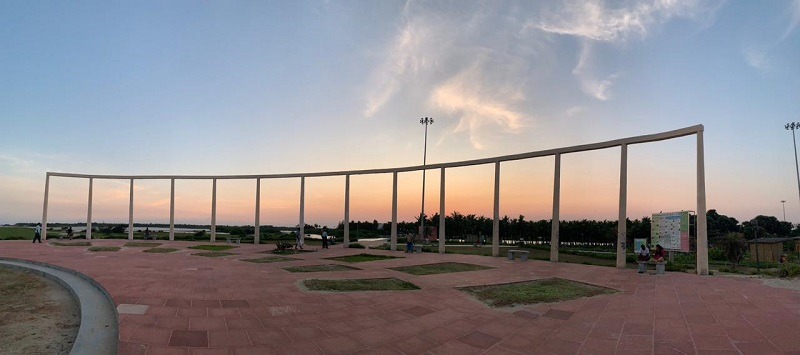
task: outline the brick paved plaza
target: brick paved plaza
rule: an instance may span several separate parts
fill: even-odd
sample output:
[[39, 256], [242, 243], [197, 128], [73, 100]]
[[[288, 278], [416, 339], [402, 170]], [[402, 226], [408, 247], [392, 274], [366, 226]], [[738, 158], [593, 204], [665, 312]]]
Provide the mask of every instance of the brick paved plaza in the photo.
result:
[[[800, 352], [800, 292], [766, 286], [759, 280], [675, 273], [662, 276], [638, 275], [635, 270], [529, 260], [525, 262], [479, 256], [444, 254], [408, 254], [374, 250], [369, 253], [398, 255], [404, 258], [355, 264], [360, 270], [336, 272], [291, 273], [281, 269], [287, 266], [341, 263], [320, 258], [361, 253], [365, 250], [334, 248], [291, 256], [302, 260], [262, 264], [245, 262], [240, 260], [270, 256], [261, 252], [274, 249], [274, 245], [243, 245], [231, 251], [239, 254], [217, 258], [193, 256], [198, 250], [185, 248], [202, 243], [166, 242], [160, 246], [182, 249], [170, 254], [143, 253], [144, 248], [124, 247], [118, 252], [89, 252], [86, 247], [62, 247], [19, 241], [0, 242], [0, 256], [45, 262], [77, 270], [97, 280], [110, 292], [120, 311], [120, 354], [330, 354], [347, 353], [370, 354], [507, 354], [532, 353], [574, 354], [578, 353], [685, 354], [703, 353], [760, 354]], [[512, 282], [557, 277], [618, 289], [619, 293], [552, 304], [501, 309], [489, 308], [453, 287]], [[302, 291], [300, 281], [309, 278], [365, 278], [394, 277], [417, 284], [422, 290], [395, 292], [326, 293]], [[461, 262], [495, 267], [488, 270], [421, 276], [415, 276], [386, 268], [444, 261]], [[122, 246], [127, 240], [91, 240], [94, 246]]]

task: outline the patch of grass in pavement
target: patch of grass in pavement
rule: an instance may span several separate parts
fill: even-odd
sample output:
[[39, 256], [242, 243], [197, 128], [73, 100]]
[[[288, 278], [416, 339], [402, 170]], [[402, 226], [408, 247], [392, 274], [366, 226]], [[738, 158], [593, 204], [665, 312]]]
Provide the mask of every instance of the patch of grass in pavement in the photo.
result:
[[163, 244], [164, 243], [144, 242], [129, 242], [123, 245], [126, 247], [150, 247], [152, 248], [157, 247]]
[[51, 245], [58, 246], [91, 246], [91, 244], [92, 243], [83, 241], [84, 242], [55, 242], [55, 241], [50, 243]]
[[418, 290], [419, 287], [411, 283], [395, 278], [374, 278], [372, 279], [340, 279], [336, 280], [318, 279], [310, 279], [302, 281], [305, 287], [312, 291], [356, 292], [357, 291], [393, 291]]
[[322, 265], [314, 265], [300, 266], [286, 267], [282, 269], [291, 272], [321, 272], [334, 271], [338, 271], [361, 270], [358, 268], [344, 265], [334, 264], [326, 264]]
[[180, 249], [172, 248], [149, 248], [151, 249], [147, 249], [143, 250], [143, 252], [152, 253], [169, 253], [174, 252], [179, 250]]
[[106, 246], [95, 246], [88, 248], [89, 251], [96, 252], [115, 252], [120, 250], [121, 248], [120, 247]]
[[220, 251], [210, 251], [208, 252], [203, 252], [192, 254], [191, 255], [206, 257], [219, 257], [232, 255], [236, 255], [237, 253], [224, 252]]
[[476, 286], [459, 288], [463, 291], [471, 294], [482, 301], [493, 307], [507, 307], [517, 305], [557, 302], [618, 292], [611, 289], [558, 278], [550, 278], [546, 279], [506, 284]]
[[245, 259], [241, 260], [244, 261], [254, 263], [266, 263], [283, 262], [288, 261], [301, 260], [301, 259], [285, 257], [275, 256], [267, 256], [269, 257], [264, 257], [252, 259]]
[[195, 246], [192, 246], [188, 248], [193, 249], [212, 251], [223, 251], [231, 249], [236, 248], [236, 246], [224, 245], [199, 245]]
[[401, 258], [401, 257], [383, 255], [379, 255], [363, 253], [359, 254], [328, 258], [326, 259], [347, 262], [355, 263], [356, 262], [363, 262]]
[[471, 264], [451, 262], [445, 262], [443, 263], [439, 263], [419, 265], [409, 266], [390, 268], [390, 269], [415, 275], [424, 275], [459, 272], [483, 270], [488, 269], [494, 269], [491, 267]]

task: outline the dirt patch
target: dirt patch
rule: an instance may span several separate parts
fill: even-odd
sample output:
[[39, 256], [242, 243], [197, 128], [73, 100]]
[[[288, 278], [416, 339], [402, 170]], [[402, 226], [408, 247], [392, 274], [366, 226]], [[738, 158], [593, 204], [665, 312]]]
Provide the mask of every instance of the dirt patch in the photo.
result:
[[0, 344], [3, 344], [3, 353], [12, 354], [69, 354], [77, 335], [80, 323], [80, 310], [77, 302], [68, 290], [53, 281], [40, 276], [16, 270], [0, 267], [0, 327]]

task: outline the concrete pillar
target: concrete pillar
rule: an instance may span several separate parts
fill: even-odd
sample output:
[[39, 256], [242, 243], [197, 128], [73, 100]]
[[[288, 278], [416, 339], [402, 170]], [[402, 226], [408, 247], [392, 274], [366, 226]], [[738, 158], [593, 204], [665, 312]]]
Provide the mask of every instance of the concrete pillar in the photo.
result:
[[47, 240], [47, 217], [49, 198], [49, 185], [50, 175], [48, 172], [46, 175], [46, 180], [44, 192], [43, 208], [42, 217], [42, 225], [41, 236], [42, 240]]
[[704, 150], [703, 135], [703, 129], [697, 133], [697, 221], [696, 219], [697, 227], [697, 273], [700, 275], [708, 275], [709, 270], [708, 263], [707, 217], [705, 185]]
[[212, 195], [211, 218], [211, 226], [210, 241], [215, 243], [216, 235], [216, 206], [217, 184], [217, 180], [215, 177], [212, 181]]
[[553, 202], [553, 213], [551, 221], [551, 243], [550, 262], [558, 262], [559, 254], [558, 255], [559, 245], [559, 227], [560, 219], [559, 215], [560, 201], [560, 170], [561, 154], [556, 152], [555, 156], [554, 179]]
[[174, 222], [175, 198], [174, 200], [175, 193], [174, 195], [175, 189], [175, 180], [173, 177], [171, 180], [170, 203], [170, 224], [169, 239], [170, 241], [174, 241], [174, 233], [175, 231], [174, 226]]
[[439, 224], [439, 233], [438, 237], [439, 241], [439, 253], [444, 255], [445, 251], [445, 239], [446, 241], [445, 228], [446, 221], [445, 212], [445, 168], [441, 168], [440, 185], [440, 201]]
[[134, 179], [130, 179], [129, 202], [129, 218], [128, 239], [133, 241], [134, 231], [133, 215], [134, 205]]
[[91, 239], [92, 225], [92, 204], [93, 182], [93, 178], [89, 178], [88, 204], [87, 219], [86, 240]]
[[305, 194], [304, 190], [305, 182], [305, 177], [301, 177], [300, 195], [299, 218], [299, 224], [300, 228], [299, 228], [301, 244], [302, 242], [304, 245], [304, 227], [305, 223], [304, 218], [304, 198]]
[[493, 223], [493, 231], [492, 236], [493, 240], [492, 249], [492, 255], [496, 257], [499, 256], [499, 197], [500, 175], [500, 162], [495, 162], [495, 173], [494, 196]]
[[256, 178], [256, 183], [255, 212], [254, 235], [254, 244], [259, 244], [260, 238], [260, 182], [261, 178]]
[[350, 175], [345, 175], [345, 193], [344, 218], [343, 229], [344, 227], [343, 236], [343, 243], [345, 248], [349, 248], [349, 224], [350, 218], [349, 214], [350, 202]]
[[397, 251], [397, 224], [398, 202], [398, 173], [393, 171], [393, 182], [392, 205], [392, 221], [391, 225], [390, 248], [391, 251]]
[[624, 269], [626, 266], [626, 244], [627, 214], [626, 210], [627, 202], [627, 144], [623, 143], [621, 147], [620, 184], [619, 191], [619, 203], [618, 226], [617, 244], [616, 263], [617, 268]]

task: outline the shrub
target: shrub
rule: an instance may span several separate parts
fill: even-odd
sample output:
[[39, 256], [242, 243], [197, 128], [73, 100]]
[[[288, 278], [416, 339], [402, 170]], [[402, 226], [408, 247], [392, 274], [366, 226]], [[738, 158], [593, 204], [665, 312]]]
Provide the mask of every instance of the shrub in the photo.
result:
[[350, 243], [348, 247], [351, 248], [359, 249], [363, 249], [367, 248], [362, 244], [358, 243]]
[[279, 251], [285, 251], [289, 250], [293, 248], [293, 244], [290, 243], [285, 241], [277, 241], [276, 244], [276, 250]]
[[722, 249], [726, 259], [735, 267], [741, 262], [745, 253], [747, 247], [745, 238], [743, 233], [733, 232], [722, 237], [718, 243], [720, 248]]
[[788, 264], [784, 264], [778, 272], [779, 277], [795, 277], [800, 275], [800, 265], [796, 264], [792, 264], [786, 263]]
[[708, 250], [710, 260], [718, 260], [722, 261], [727, 260], [726, 258], [725, 251], [720, 247], [713, 247]]

